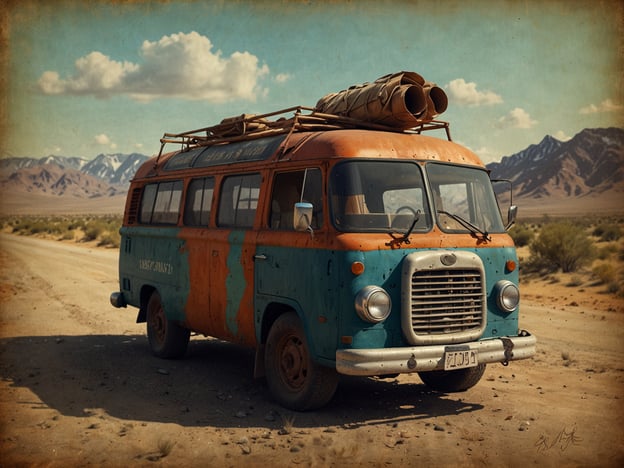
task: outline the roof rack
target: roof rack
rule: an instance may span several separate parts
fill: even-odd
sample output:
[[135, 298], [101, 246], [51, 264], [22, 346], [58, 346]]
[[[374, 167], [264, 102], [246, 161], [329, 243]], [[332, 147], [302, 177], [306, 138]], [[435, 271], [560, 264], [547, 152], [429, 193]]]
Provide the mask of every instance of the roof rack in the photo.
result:
[[165, 133], [160, 140], [161, 146], [158, 158], [162, 155], [166, 144], [181, 144], [181, 151], [186, 151], [193, 148], [255, 139], [270, 136], [305, 131], [325, 131], [343, 129], [366, 129], [402, 133], [420, 134], [424, 131], [439, 129], [444, 129], [448, 140], [451, 141], [449, 122], [435, 120], [425, 121], [414, 127], [407, 129], [403, 129], [360, 120], [349, 117], [317, 112], [314, 108], [297, 106], [265, 114], [245, 114], [235, 117], [224, 119], [220, 124], [180, 133]]

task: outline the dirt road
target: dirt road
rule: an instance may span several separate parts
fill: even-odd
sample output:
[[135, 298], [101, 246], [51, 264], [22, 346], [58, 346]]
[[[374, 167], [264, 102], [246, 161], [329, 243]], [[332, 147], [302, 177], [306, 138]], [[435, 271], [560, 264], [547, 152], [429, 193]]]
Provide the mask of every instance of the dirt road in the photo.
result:
[[534, 360], [489, 366], [481, 383], [461, 395], [430, 392], [414, 374], [388, 380], [343, 378], [333, 402], [320, 411], [305, 413], [287, 412], [272, 402], [264, 382], [252, 380], [253, 352], [217, 341], [194, 336], [185, 360], [163, 361], [150, 356], [143, 324], [135, 324], [135, 309], [113, 309], [108, 302], [109, 293], [117, 288], [117, 252], [56, 242], [0, 235], [0, 466], [173, 466], [451, 466], [624, 466], [624, 415], [623, 311], [580, 306], [575, 302], [523, 302], [522, 326], [538, 336], [538, 355]]

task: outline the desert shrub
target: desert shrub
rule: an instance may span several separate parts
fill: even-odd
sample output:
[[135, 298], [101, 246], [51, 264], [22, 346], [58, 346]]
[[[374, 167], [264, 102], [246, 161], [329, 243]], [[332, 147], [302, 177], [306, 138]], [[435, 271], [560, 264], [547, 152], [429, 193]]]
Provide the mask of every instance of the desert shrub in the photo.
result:
[[528, 245], [533, 239], [535, 235], [533, 231], [530, 227], [525, 224], [515, 224], [509, 231], [509, 233], [517, 247], [522, 247]]
[[529, 265], [538, 270], [543, 269], [550, 271], [555, 271], [559, 269], [566, 273], [573, 272], [593, 259], [595, 248], [582, 227], [568, 222], [555, 222], [543, 225], [538, 237], [529, 244], [531, 255]]
[[567, 287], [577, 287], [582, 285], [583, 283], [583, 279], [579, 276], [575, 275], [574, 274], [566, 284]]
[[617, 275], [616, 268], [610, 263], [603, 262], [596, 265], [592, 268], [592, 273], [601, 283], [606, 284], [613, 283], [616, 279]]
[[612, 223], [606, 224], [600, 224], [593, 229], [592, 235], [599, 237], [601, 241], [615, 241], [619, 240], [622, 234], [620, 226], [616, 224]]
[[100, 235], [99, 239], [98, 246], [115, 247], [119, 247], [120, 245], [121, 237], [118, 231], [108, 231]]
[[72, 230], [68, 230], [64, 232], [63, 232], [60, 237], [60, 240], [74, 240], [75, 238], [75, 232]]
[[611, 243], [599, 248], [598, 248], [596, 256], [598, 260], [606, 260], [617, 254], [618, 250], [617, 244]]

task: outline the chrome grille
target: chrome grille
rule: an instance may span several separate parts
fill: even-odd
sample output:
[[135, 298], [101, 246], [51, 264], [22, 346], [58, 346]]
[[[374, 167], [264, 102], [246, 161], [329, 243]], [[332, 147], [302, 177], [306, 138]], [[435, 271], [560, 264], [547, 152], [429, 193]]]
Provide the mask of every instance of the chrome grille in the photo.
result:
[[471, 269], [449, 269], [445, 270], [422, 270], [413, 272], [411, 280], [410, 302], [411, 306], [411, 327], [415, 335], [430, 335], [451, 334], [474, 330], [480, 330], [483, 325], [484, 296], [480, 270]]

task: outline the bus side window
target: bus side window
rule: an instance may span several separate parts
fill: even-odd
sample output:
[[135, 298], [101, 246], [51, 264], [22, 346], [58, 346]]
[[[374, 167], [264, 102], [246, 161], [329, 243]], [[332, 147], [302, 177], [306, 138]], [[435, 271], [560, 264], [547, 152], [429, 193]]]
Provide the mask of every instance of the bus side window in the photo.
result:
[[[270, 229], [290, 230], [294, 230], [293, 223], [294, 204], [301, 201], [312, 203], [313, 207], [312, 228], [317, 229], [321, 227], [323, 218], [322, 213], [323, 206], [322, 197], [322, 182], [321, 171], [317, 169], [308, 169], [303, 171], [289, 172], [276, 174], [273, 185], [273, 190], [271, 199], [269, 225]], [[300, 195], [303, 188], [303, 197]]]
[[208, 178], [195, 179], [190, 182], [187, 192], [184, 215], [184, 224], [191, 226], [207, 226], [210, 220], [211, 208], [214, 191], [214, 177], [206, 177]]
[[246, 175], [238, 175], [225, 178], [222, 184], [219, 203], [219, 207], [217, 223], [219, 227], [229, 227], [252, 228], [258, 204], [259, 195], [261, 180], [261, 174], [248, 174]]
[[154, 205], [155, 200], [158, 187], [158, 184], [150, 184], [145, 186], [143, 190], [143, 194], [141, 200], [141, 206], [139, 220], [142, 223], [148, 224], [152, 222], [151, 221]]
[[182, 181], [171, 181], [154, 184], [145, 185], [141, 206], [141, 211], [140, 222], [148, 224], [177, 224], [180, 209], [180, 205], [183, 185]]

